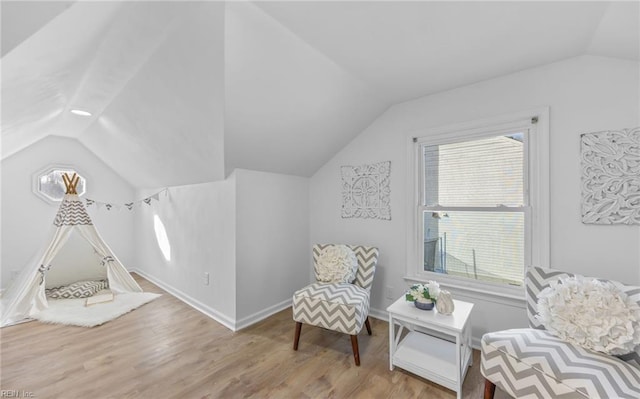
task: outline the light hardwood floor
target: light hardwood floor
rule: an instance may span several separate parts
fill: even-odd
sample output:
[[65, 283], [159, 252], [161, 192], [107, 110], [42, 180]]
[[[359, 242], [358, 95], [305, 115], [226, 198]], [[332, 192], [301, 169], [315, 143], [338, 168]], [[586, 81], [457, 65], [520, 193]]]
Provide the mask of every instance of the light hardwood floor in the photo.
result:
[[[99, 327], [89, 328], [53, 325], [31, 322], [1, 329], [0, 389], [32, 392], [35, 398], [357, 398], [455, 398], [454, 392], [398, 369], [391, 372], [388, 368], [388, 323], [371, 318], [373, 336], [368, 336], [364, 330], [359, 337], [362, 367], [354, 366], [349, 336], [303, 325], [299, 351], [292, 351], [294, 327], [290, 308], [278, 313], [244, 330], [234, 333], [138, 276], [133, 275], [145, 291], [164, 293], [162, 297], [130, 313]], [[481, 398], [483, 386], [477, 350], [464, 385], [464, 398]]]

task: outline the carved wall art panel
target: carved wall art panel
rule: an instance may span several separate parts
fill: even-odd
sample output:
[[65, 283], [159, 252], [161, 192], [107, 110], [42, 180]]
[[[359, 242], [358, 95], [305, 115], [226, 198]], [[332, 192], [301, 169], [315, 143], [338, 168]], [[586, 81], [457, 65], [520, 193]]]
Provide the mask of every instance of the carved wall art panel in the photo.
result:
[[590, 224], [640, 224], [640, 126], [639, 128], [583, 134], [581, 138], [582, 184], [582, 222]]
[[342, 211], [342, 218], [371, 218], [387, 220], [391, 220], [390, 197], [390, 161], [367, 165], [355, 166], [341, 166], [342, 184], [342, 196], [343, 200]]

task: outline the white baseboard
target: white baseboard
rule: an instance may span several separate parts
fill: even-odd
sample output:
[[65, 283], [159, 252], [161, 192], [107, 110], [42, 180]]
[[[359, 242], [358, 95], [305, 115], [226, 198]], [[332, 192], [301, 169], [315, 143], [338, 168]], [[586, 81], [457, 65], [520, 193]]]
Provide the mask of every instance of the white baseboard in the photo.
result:
[[131, 269], [130, 272], [136, 273], [169, 293], [186, 304], [218, 322], [234, 332], [250, 326], [292, 305], [292, 299], [290, 298], [239, 320], [227, 316], [170, 285], [138, 269]]
[[388, 312], [385, 310], [380, 310], [372, 308], [370, 308], [369, 312], [369, 316], [370, 316], [377, 319], [388, 322], [389, 318], [388, 317]]
[[148, 274], [138, 269], [131, 269], [130, 272], [136, 273], [164, 290], [191, 307], [197, 310], [233, 331], [237, 331], [235, 319], [229, 317], [216, 310], [168, 284], [163, 282]]
[[292, 297], [286, 300], [260, 311], [236, 321], [236, 331], [247, 327], [269, 317], [270, 316], [287, 308], [292, 306]]

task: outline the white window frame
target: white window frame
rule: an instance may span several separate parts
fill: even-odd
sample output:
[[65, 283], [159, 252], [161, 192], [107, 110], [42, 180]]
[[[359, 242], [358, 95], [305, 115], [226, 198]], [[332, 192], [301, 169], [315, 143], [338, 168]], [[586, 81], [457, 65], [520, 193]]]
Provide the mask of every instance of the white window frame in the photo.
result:
[[85, 173], [80, 171], [76, 166], [68, 164], [49, 164], [36, 172], [32, 174], [32, 191], [38, 198], [42, 199], [45, 203], [57, 205], [62, 201], [60, 200], [54, 200], [50, 198], [41, 192], [39, 184], [40, 177], [56, 170], [71, 170], [75, 172], [84, 180], [85, 184], [85, 192], [78, 195], [80, 196], [85, 195], [87, 190], [87, 186], [89, 178]]
[[[517, 286], [481, 281], [439, 273], [424, 271], [422, 242], [423, 224], [418, 217], [424, 209], [420, 182], [424, 177], [421, 168], [422, 145], [436, 145], [497, 136], [504, 133], [524, 128], [530, 129], [525, 142], [525, 186], [529, 188], [524, 200], [526, 209], [525, 216], [525, 274], [529, 267], [536, 266], [549, 267], [550, 246], [549, 231], [549, 108], [545, 107], [474, 121], [411, 132], [407, 140], [408, 189], [407, 214], [407, 253], [406, 280], [422, 282], [429, 280], [437, 280], [443, 287], [466, 292], [472, 296], [489, 297], [506, 300], [525, 300], [524, 285]], [[506, 210], [510, 208], [499, 208]]]

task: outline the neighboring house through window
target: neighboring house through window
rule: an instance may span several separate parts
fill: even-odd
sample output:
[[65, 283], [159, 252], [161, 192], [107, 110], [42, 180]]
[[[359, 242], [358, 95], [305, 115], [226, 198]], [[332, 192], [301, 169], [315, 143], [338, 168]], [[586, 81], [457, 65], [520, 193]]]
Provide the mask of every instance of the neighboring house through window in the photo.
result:
[[408, 269], [409, 279], [435, 279], [442, 283], [468, 289], [522, 297], [525, 271], [529, 265], [548, 266], [548, 124], [547, 109], [525, 115], [515, 115], [428, 131], [411, 140], [413, 186], [412, 205], [412, 235], [416, 241], [410, 246], [412, 267]]

